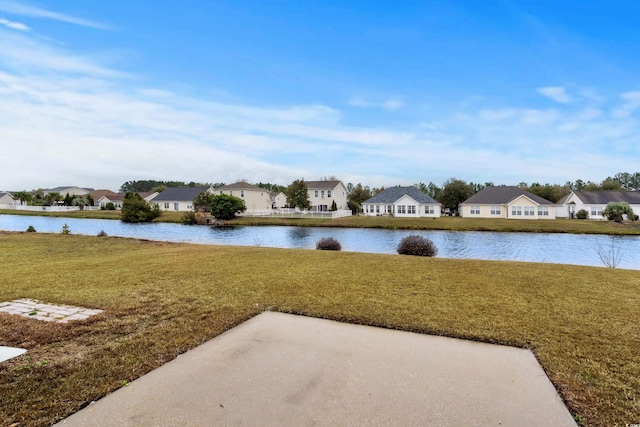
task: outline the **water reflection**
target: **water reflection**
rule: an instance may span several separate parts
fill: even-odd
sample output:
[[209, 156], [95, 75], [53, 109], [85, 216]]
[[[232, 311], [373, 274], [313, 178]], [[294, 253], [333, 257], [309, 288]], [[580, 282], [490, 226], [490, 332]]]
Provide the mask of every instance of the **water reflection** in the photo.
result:
[[[103, 220], [7, 215], [0, 215], [0, 230], [24, 231], [32, 224], [38, 232], [59, 233], [64, 223], [68, 224], [72, 234], [97, 235], [102, 229], [110, 236], [130, 237], [156, 240], [208, 244], [312, 249], [322, 237], [333, 237], [341, 243], [343, 251], [395, 254], [398, 243], [405, 235], [416, 234], [431, 239], [438, 248], [438, 258], [458, 258], [525, 261], [604, 266], [597, 253], [598, 247], [611, 245], [611, 236], [559, 234], [474, 232], [361, 229], [263, 226], [257, 227], [223, 227], [215, 228], [162, 223], [146, 224], [129, 224], [111, 220]], [[640, 269], [640, 236], [623, 236], [614, 239], [616, 247], [623, 255], [619, 268]]]

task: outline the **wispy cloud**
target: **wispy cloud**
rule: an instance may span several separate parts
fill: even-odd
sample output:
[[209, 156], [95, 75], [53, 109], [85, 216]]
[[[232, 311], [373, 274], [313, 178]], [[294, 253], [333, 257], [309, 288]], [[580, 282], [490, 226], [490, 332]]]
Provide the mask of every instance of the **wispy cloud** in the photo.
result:
[[572, 102], [572, 97], [568, 94], [565, 87], [557, 86], [551, 87], [541, 87], [537, 89], [538, 93], [558, 103], [566, 104]]
[[0, 10], [13, 15], [52, 20], [98, 29], [109, 29], [109, 26], [101, 23], [49, 10], [20, 2], [9, 0], [0, 0]]
[[355, 107], [366, 108], [378, 108], [388, 110], [397, 110], [404, 107], [405, 104], [401, 97], [394, 97], [386, 99], [381, 101], [375, 102], [371, 101], [364, 97], [357, 96], [351, 98], [348, 103], [350, 105]]
[[640, 91], [629, 91], [631, 92], [626, 92], [620, 95], [620, 98], [624, 101], [623, 105], [613, 110], [613, 116], [619, 118], [624, 118], [628, 117], [634, 113], [640, 106]]
[[23, 31], [29, 31], [30, 27], [22, 23], [6, 20], [8, 19], [0, 18], [0, 25], [4, 25], [6, 27], [14, 30]]

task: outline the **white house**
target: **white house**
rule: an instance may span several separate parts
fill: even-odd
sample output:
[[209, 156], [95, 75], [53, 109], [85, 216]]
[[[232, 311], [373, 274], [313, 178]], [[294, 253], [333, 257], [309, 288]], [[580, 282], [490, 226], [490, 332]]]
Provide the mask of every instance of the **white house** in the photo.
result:
[[158, 205], [161, 210], [168, 211], [181, 211], [179, 212], [193, 211], [193, 200], [200, 194], [205, 191], [213, 194], [213, 187], [169, 187], [151, 199], [151, 203]]
[[398, 186], [389, 188], [362, 203], [362, 208], [365, 215], [369, 216], [392, 215], [398, 217], [439, 217], [441, 214], [441, 204], [415, 187], [411, 186], [405, 187]]
[[522, 219], [555, 219], [555, 205], [550, 201], [529, 192], [517, 186], [491, 186], [485, 188], [460, 204], [459, 207], [460, 216], [471, 218], [499, 218]]
[[341, 181], [337, 180], [328, 180], [326, 181], [305, 181], [307, 187], [309, 200], [311, 204], [311, 211], [331, 211], [333, 204], [335, 200], [336, 210], [348, 210], [347, 197], [347, 189]]
[[581, 210], [586, 210], [589, 215], [588, 218], [598, 220], [606, 219], [603, 215], [604, 209], [609, 202], [624, 202], [628, 203], [636, 215], [640, 213], [640, 191], [573, 191], [566, 197], [559, 201], [556, 215], [559, 217], [575, 218], [576, 214]]

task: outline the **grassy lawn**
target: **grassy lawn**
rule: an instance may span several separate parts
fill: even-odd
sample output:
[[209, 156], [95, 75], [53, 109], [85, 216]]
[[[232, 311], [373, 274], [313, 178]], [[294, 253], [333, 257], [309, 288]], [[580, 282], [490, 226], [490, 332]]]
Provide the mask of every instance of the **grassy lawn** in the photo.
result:
[[33, 233], [0, 233], [1, 302], [23, 298], [102, 309], [106, 312], [84, 321], [57, 325], [0, 313], [0, 343], [28, 349], [27, 354], [0, 364], [0, 418], [7, 425], [49, 425], [224, 331], [267, 309], [369, 325], [531, 348], [574, 415], [586, 425], [622, 425], [639, 421], [640, 405], [640, 276], [637, 271], [529, 263], [436, 259], [390, 255], [247, 247], [206, 246], [103, 237]]

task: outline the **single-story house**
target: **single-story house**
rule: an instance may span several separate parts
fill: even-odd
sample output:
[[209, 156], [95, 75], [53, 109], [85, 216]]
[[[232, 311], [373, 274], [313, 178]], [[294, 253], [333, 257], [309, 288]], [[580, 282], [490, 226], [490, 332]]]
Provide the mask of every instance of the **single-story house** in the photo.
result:
[[500, 218], [523, 219], [555, 219], [555, 205], [550, 201], [529, 192], [517, 186], [491, 186], [485, 188], [460, 204], [459, 207], [460, 216], [470, 218]]
[[124, 196], [123, 194], [114, 192], [110, 190], [104, 189], [99, 190], [91, 191], [90, 195], [94, 202], [93, 206], [98, 207], [104, 208], [107, 203], [113, 203], [116, 208], [121, 208]]
[[439, 217], [441, 214], [441, 204], [415, 187], [411, 186], [398, 186], [389, 188], [379, 193], [362, 203], [362, 208], [365, 215], [369, 216], [392, 215], [398, 217]]
[[311, 204], [311, 211], [330, 211], [335, 200], [337, 210], [348, 210], [347, 197], [347, 189], [341, 181], [337, 180], [327, 180], [325, 181], [305, 181], [307, 187], [309, 200]]
[[169, 187], [151, 199], [150, 203], [158, 205], [161, 210], [168, 211], [178, 211], [182, 212], [193, 211], [193, 200], [200, 194], [205, 191], [213, 194], [213, 187]]
[[244, 201], [248, 214], [252, 211], [257, 211], [272, 210], [272, 202], [269, 190], [244, 182], [238, 182], [233, 184], [218, 187], [214, 189], [214, 194], [219, 195], [224, 194], [236, 197]]
[[62, 197], [66, 197], [67, 195], [74, 196], [83, 197], [88, 195], [96, 189], [90, 188], [83, 188], [75, 186], [60, 186], [54, 188], [48, 189], [44, 191], [44, 195], [51, 193], [59, 193]]
[[576, 214], [581, 210], [586, 210], [589, 215], [588, 219], [595, 219], [599, 220], [606, 219], [603, 215], [604, 209], [609, 202], [627, 202], [633, 210], [635, 214], [640, 214], [640, 191], [572, 191], [568, 196], [558, 201], [558, 206], [556, 216], [561, 217], [575, 218]]

